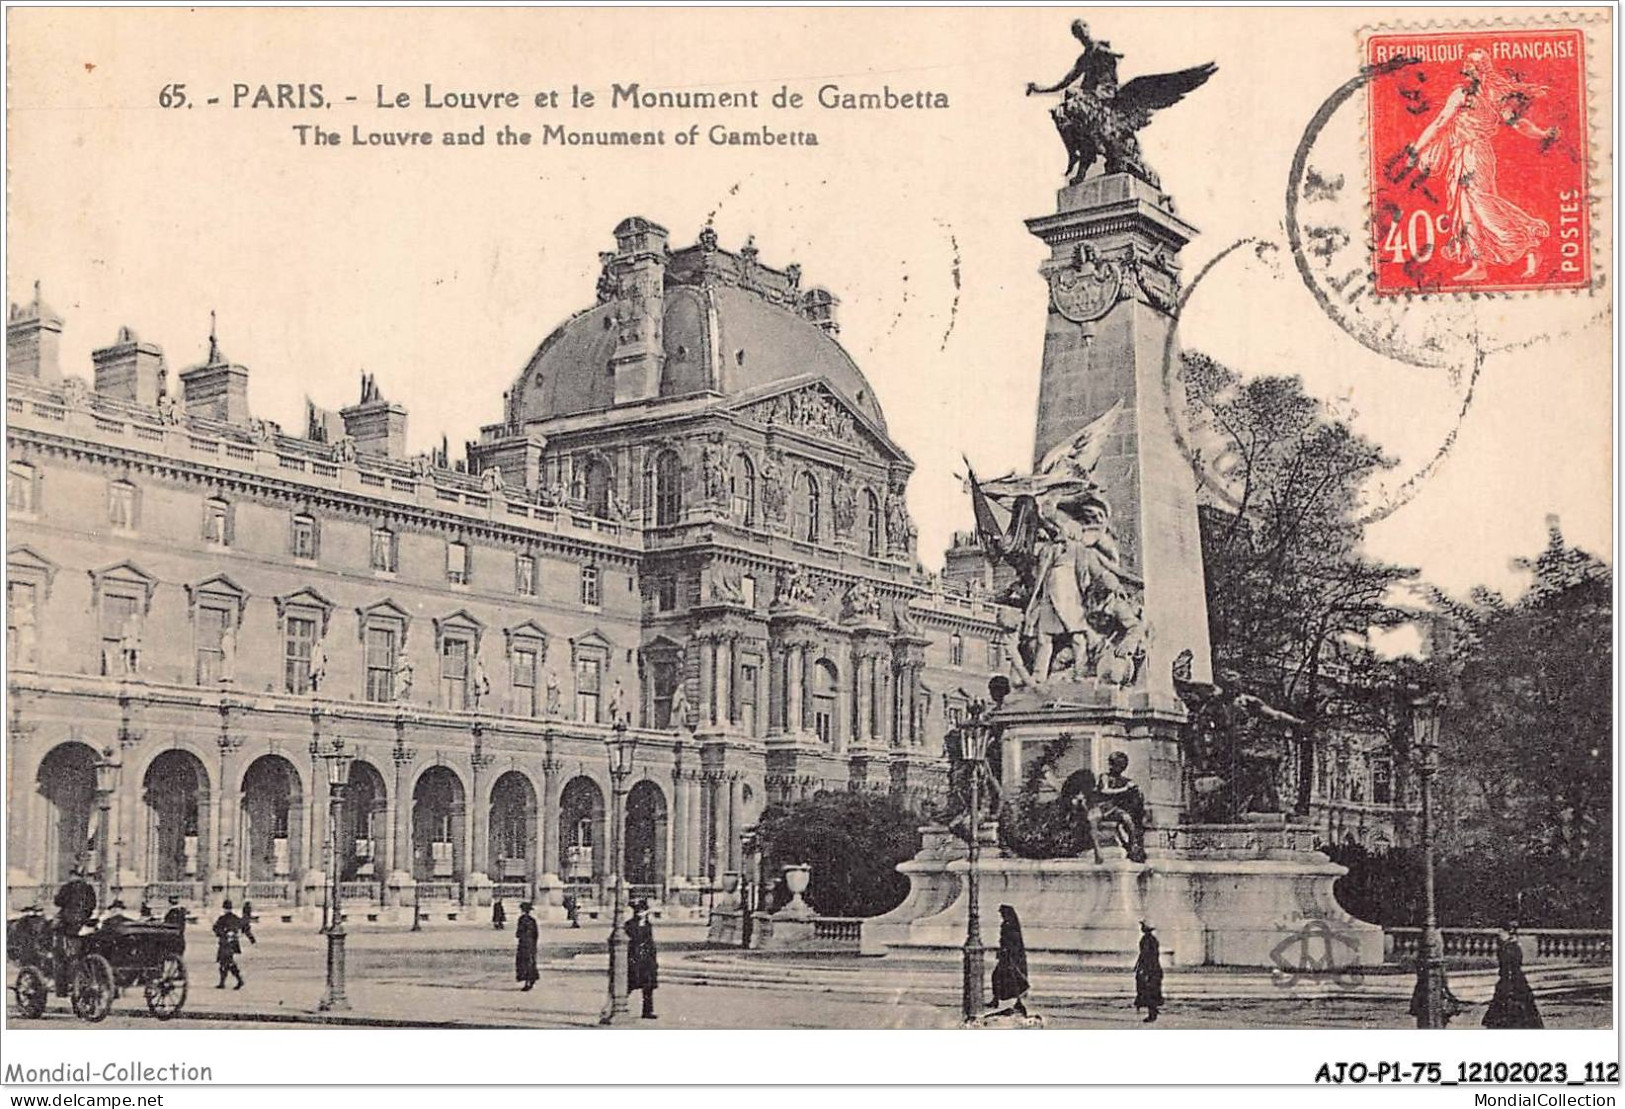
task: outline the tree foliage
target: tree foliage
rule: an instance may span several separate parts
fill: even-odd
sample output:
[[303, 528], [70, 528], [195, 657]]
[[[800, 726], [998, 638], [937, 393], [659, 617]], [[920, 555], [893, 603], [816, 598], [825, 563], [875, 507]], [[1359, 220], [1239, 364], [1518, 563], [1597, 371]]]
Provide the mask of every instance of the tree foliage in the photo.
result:
[[1211, 444], [1197, 463], [1221, 479], [1225, 494], [1209, 497], [1201, 516], [1210, 633], [1216, 672], [1233, 671], [1248, 688], [1276, 706], [1314, 725], [1331, 714], [1364, 711], [1365, 706], [1341, 696], [1344, 689], [1392, 684], [1379, 663], [1363, 643], [1372, 629], [1400, 625], [1411, 617], [1393, 602], [1394, 587], [1414, 576], [1413, 570], [1372, 560], [1362, 553], [1361, 497], [1367, 488], [1395, 463], [1307, 392], [1297, 376], [1264, 376], [1247, 380], [1205, 355], [1187, 351], [1183, 361], [1195, 439]]
[[811, 875], [806, 900], [822, 915], [848, 917], [877, 915], [896, 907], [908, 893], [910, 882], [895, 867], [916, 855], [921, 845], [919, 817], [885, 792], [820, 792], [803, 801], [775, 804], [766, 809], [756, 829], [762, 854], [764, 881], [772, 882], [786, 865], [810, 863]]

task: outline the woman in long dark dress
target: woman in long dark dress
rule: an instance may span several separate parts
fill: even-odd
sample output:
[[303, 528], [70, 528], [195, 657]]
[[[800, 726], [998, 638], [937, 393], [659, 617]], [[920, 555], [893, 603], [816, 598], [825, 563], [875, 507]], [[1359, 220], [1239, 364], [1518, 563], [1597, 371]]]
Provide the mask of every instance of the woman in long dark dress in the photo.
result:
[[655, 1019], [653, 996], [658, 984], [658, 965], [656, 948], [652, 932], [648, 902], [641, 899], [633, 903], [633, 917], [624, 926], [628, 939], [627, 952], [628, 990], [642, 992], [642, 1019]]
[[1026, 952], [1019, 918], [1012, 905], [1000, 905], [1001, 922], [998, 956], [992, 976], [993, 1003], [992, 1008], [999, 1011], [993, 1015], [1013, 1013], [1026, 1015], [1023, 998], [1030, 988]]
[[1499, 975], [1493, 996], [1481, 1023], [1488, 1028], [1544, 1028], [1532, 991], [1522, 970], [1523, 952], [1518, 936], [1518, 924], [1512, 921], [1503, 929], [1499, 939], [1498, 956]]
[[522, 902], [519, 907], [521, 914], [516, 924], [517, 951], [516, 956], [516, 980], [523, 983], [522, 991], [530, 991], [539, 978], [537, 958], [539, 931], [535, 918], [531, 915], [533, 906], [530, 902]]
[[1160, 962], [1160, 944], [1155, 935], [1153, 926], [1142, 920], [1140, 926], [1142, 931], [1138, 958], [1134, 968], [1136, 988], [1135, 1009], [1145, 1008], [1149, 1011], [1144, 1023], [1155, 1022], [1164, 1003], [1162, 988], [1163, 971]]

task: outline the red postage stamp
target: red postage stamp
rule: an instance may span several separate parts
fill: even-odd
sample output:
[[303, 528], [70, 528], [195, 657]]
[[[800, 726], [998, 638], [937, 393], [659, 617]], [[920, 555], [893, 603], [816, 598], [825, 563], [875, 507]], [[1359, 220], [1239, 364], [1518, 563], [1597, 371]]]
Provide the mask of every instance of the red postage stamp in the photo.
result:
[[1372, 243], [1376, 293], [1386, 295], [1472, 291], [1510, 291], [1584, 288], [1591, 282], [1584, 35], [1577, 29], [1516, 30], [1490, 28], [1448, 33], [1380, 33], [1366, 40], [1366, 62], [1373, 76], [1368, 84]]

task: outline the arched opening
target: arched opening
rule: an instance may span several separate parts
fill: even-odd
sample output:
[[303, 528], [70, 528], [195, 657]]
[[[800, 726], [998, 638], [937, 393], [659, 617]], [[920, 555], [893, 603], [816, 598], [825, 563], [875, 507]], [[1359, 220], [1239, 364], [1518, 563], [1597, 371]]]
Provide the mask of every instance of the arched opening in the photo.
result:
[[884, 554], [884, 532], [878, 499], [872, 490], [864, 489], [862, 495], [862, 516], [861, 523], [865, 554], [871, 557], [879, 557]]
[[607, 461], [599, 457], [594, 457], [588, 461], [584, 482], [584, 498], [586, 509], [590, 515], [606, 518], [610, 515], [610, 495], [613, 483], [613, 474]]
[[838, 672], [834, 663], [825, 657], [815, 664], [813, 676], [814, 684], [811, 697], [814, 732], [822, 743], [829, 744], [834, 742], [838, 696]]
[[604, 841], [605, 807], [603, 794], [596, 782], [584, 775], [568, 781], [561, 794], [559, 818], [560, 822], [560, 875], [569, 884], [589, 886], [603, 873], [606, 845]]
[[455, 899], [458, 884], [464, 872], [462, 849], [466, 811], [464, 788], [458, 776], [446, 766], [434, 766], [425, 771], [414, 788], [412, 821], [413, 837], [413, 878], [421, 884], [418, 896], [423, 899]]
[[681, 467], [679, 458], [675, 451], [667, 450], [658, 454], [654, 462], [652, 474], [654, 521], [657, 527], [673, 526], [679, 523], [682, 513]]
[[301, 784], [297, 773], [287, 760], [277, 755], [266, 755], [255, 760], [248, 768], [242, 780], [243, 798], [242, 802], [244, 869], [249, 886], [247, 896], [255, 900], [289, 901], [293, 898], [295, 869], [301, 856], [303, 801]]
[[625, 818], [625, 877], [630, 886], [655, 887], [638, 891], [634, 896], [658, 896], [666, 866], [666, 839], [667, 809], [664, 796], [655, 782], [645, 779], [634, 785], [627, 796]]
[[207, 771], [201, 760], [190, 752], [174, 748], [153, 758], [143, 778], [143, 795], [147, 814], [145, 872], [148, 878], [147, 899], [157, 905], [172, 895], [187, 900], [201, 900], [207, 873], [206, 846], [210, 803]]
[[755, 526], [756, 481], [754, 467], [747, 455], [737, 454], [734, 459], [730, 473], [730, 494], [732, 515], [736, 521], [747, 527]]
[[45, 842], [42, 879], [53, 887], [66, 880], [78, 864], [88, 872], [98, 864], [92, 853], [91, 835], [96, 822], [95, 771], [98, 756], [90, 746], [78, 742], [67, 742], [51, 749], [41, 762], [37, 777], [38, 792], [46, 801]]
[[536, 840], [536, 823], [537, 803], [534, 789], [526, 776], [516, 771], [502, 773], [493, 786], [490, 799], [487, 873], [498, 883], [528, 883], [535, 877], [531, 864]]
[[793, 538], [810, 543], [820, 542], [821, 526], [820, 496], [818, 481], [809, 473], [804, 471], [796, 475], [793, 494], [794, 530]]
[[387, 788], [381, 772], [370, 763], [358, 760], [350, 766], [338, 837], [340, 881], [365, 884], [369, 889], [346, 890], [345, 896], [374, 897], [383, 877], [378, 857], [381, 836], [387, 834]]

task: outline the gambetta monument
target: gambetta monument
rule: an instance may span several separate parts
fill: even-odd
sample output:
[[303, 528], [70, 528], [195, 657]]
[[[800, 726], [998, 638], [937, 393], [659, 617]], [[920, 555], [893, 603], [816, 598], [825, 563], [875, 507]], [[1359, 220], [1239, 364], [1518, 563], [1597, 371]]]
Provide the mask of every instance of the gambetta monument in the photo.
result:
[[[1143, 159], [1135, 133], [1217, 72], [1211, 64], [1118, 84], [1117, 55], [1079, 20], [1072, 27], [1084, 50], [1061, 82], [1026, 92], [1062, 95], [1051, 112], [1070, 159], [1054, 213], [1026, 222], [1052, 252], [1040, 270], [1049, 285], [1033, 472], [970, 482], [978, 532], [1001, 569], [1019, 646], [1007, 660], [1012, 691], [985, 715], [998, 732], [985, 774], [997, 801], [979, 831], [982, 922], [998, 922], [987, 907], [1007, 903], [1018, 909], [1029, 948], [1070, 954], [1081, 961], [1126, 965], [1136, 957], [1142, 919], [1156, 926], [1168, 964], [1324, 969], [1381, 962], [1382, 932], [1338, 908], [1331, 887], [1344, 870], [1314, 849], [1315, 829], [1292, 819], [1313, 737], [1298, 734], [1295, 719], [1238, 693], [1229, 675], [1213, 683], [1195, 481], [1174, 432], [1184, 404], [1175, 379], [1181, 248], [1195, 235]], [[863, 925], [863, 950], [955, 948], [966, 934], [968, 860], [961, 835], [935, 827], [918, 857], [899, 867], [912, 881], [905, 903]]]

